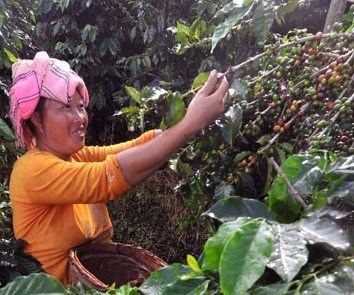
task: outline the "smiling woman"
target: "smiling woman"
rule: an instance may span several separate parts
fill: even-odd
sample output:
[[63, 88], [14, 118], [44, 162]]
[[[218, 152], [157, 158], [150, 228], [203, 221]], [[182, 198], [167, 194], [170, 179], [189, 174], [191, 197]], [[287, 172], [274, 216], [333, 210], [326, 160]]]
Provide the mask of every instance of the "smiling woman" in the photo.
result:
[[13, 85], [10, 92], [11, 101], [10, 115], [19, 143], [28, 150], [14, 165], [10, 183], [10, 197], [13, 208], [13, 224], [16, 238], [25, 240], [27, 244], [24, 250], [38, 259], [45, 271], [67, 284], [69, 272], [68, 258], [70, 249], [94, 241], [109, 241], [112, 236], [112, 225], [107, 211], [106, 202], [121, 196], [137, 183], [157, 169], [180, 147], [205, 126], [214, 121], [223, 110], [228, 86], [227, 81], [223, 78], [217, 87], [218, 78], [216, 71], [212, 71], [208, 81], [191, 102], [184, 118], [178, 123], [166, 131], [152, 130], [129, 142], [103, 147], [85, 146], [85, 138], [88, 122], [86, 108], [89, 98], [84, 82], [69, 66], [66, 62], [51, 58], [44, 52], [39, 52], [33, 60], [21, 60], [13, 65]]

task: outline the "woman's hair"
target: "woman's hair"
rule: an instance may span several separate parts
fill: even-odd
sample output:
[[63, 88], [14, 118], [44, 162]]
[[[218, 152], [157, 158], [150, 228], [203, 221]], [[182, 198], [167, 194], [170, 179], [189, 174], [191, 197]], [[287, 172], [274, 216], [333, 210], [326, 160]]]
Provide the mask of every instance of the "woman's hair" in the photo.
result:
[[[33, 123], [30, 118], [28, 118], [22, 122], [23, 126], [23, 133], [26, 140], [26, 144], [28, 150], [35, 147], [36, 145], [36, 139], [37, 129]], [[34, 112], [39, 114], [39, 117], [42, 121], [44, 109], [44, 103], [46, 98], [40, 97], [37, 105]]]

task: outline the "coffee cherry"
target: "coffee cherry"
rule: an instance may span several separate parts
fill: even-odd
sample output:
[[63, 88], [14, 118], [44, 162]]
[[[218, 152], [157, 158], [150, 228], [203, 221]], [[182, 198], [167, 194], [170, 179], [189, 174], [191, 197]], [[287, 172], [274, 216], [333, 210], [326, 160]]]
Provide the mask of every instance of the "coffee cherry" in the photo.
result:
[[342, 142], [346, 142], [348, 139], [348, 137], [344, 135], [340, 137], [340, 141]]
[[273, 131], [277, 133], [280, 132], [281, 128], [281, 126], [277, 125], [276, 124], [273, 128]]
[[334, 103], [332, 102], [327, 102], [326, 105], [327, 110], [332, 110], [334, 106]]
[[323, 33], [321, 32], [317, 32], [315, 36], [315, 38], [317, 41], [321, 41], [322, 37], [323, 37]]

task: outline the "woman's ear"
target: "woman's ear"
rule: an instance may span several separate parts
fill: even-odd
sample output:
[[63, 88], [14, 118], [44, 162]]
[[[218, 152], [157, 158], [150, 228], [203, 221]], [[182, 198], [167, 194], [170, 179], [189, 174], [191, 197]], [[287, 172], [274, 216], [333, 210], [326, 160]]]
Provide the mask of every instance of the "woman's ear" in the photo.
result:
[[43, 132], [42, 121], [39, 113], [38, 112], [34, 112], [30, 117], [31, 118], [29, 118], [32, 123], [38, 131], [42, 134], [43, 134]]

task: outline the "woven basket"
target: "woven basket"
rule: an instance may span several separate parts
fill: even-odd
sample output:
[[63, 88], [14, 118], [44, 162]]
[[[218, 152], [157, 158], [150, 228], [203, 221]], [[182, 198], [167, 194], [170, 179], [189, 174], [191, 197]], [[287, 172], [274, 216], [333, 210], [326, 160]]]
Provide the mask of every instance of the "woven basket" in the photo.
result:
[[75, 285], [79, 282], [83, 282], [93, 288], [99, 291], [105, 291], [108, 287], [114, 283], [116, 287], [123, 285], [128, 283], [133, 286], [139, 286], [146, 280], [153, 271], [167, 265], [163, 260], [145, 249], [126, 244], [118, 243], [110, 243], [88, 243], [71, 250], [69, 256], [69, 285]]

